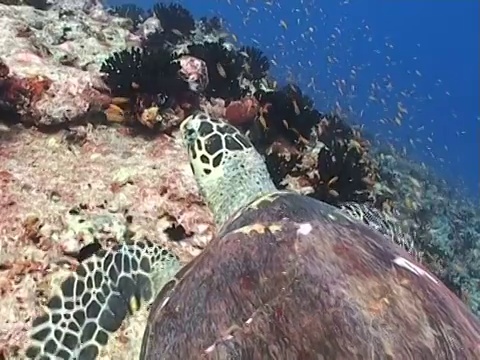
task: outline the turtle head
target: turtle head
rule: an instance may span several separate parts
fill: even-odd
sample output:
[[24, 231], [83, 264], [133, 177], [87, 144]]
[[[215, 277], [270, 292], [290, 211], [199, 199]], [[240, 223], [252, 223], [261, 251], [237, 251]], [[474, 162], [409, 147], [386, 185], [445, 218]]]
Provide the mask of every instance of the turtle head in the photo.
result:
[[248, 138], [233, 126], [225, 122], [212, 118], [204, 112], [197, 112], [183, 120], [180, 128], [184, 144], [188, 151], [191, 167], [201, 192], [213, 214], [217, 225], [222, 225], [234, 213], [260, 196], [276, 191], [276, 188], [269, 175], [263, 158], [256, 150]]

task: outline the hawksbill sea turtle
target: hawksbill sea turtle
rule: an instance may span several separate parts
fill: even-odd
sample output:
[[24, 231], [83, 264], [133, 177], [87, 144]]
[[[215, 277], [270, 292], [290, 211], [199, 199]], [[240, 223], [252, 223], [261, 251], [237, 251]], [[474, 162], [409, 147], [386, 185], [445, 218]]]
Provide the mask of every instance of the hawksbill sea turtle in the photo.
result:
[[141, 360], [166, 359], [392, 359], [480, 359], [480, 322], [456, 296], [400, 247], [386, 240], [382, 233], [349, 216], [342, 210], [307, 196], [277, 189], [270, 178], [264, 160], [246, 136], [230, 125], [198, 111], [183, 121], [181, 131], [195, 178], [218, 226], [218, 233], [201, 254], [183, 267], [175, 255], [148, 241], [130, 241], [109, 251], [103, 250], [81, 263], [76, 272], [62, 283], [61, 292], [50, 299], [47, 313], [33, 321], [32, 342], [26, 352], [27, 357], [34, 359], [95, 359], [111, 333], [118, 329], [129, 313], [137, 310], [140, 300], [151, 305], [144, 333], [137, 336]]

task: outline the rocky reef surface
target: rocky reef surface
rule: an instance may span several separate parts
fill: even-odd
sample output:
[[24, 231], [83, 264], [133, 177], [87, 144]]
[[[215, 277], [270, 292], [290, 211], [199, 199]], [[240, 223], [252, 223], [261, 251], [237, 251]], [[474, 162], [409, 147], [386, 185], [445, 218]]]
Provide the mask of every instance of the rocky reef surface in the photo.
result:
[[380, 148], [375, 150], [373, 156], [378, 160], [384, 191], [392, 194], [397, 213], [397, 220], [401, 222], [413, 239], [421, 260], [434, 273], [470, 307], [476, 314], [480, 316], [480, 206], [467, 196], [461, 187], [453, 186], [440, 178], [430, 169], [403, 156], [392, 148], [386, 149]]
[[[95, 0], [0, 1], [0, 198], [0, 313], [0, 358], [21, 359], [33, 316], [37, 316], [62, 279], [84, 258], [100, 247], [109, 247], [125, 238], [127, 233], [136, 237], [146, 237], [171, 249], [186, 263], [203, 249], [215, 232], [211, 215], [199, 195], [184, 152], [177, 138], [177, 126], [184, 117], [199, 109], [224, 118], [245, 131], [265, 158], [273, 179], [279, 188], [290, 188], [338, 206], [363, 206], [373, 209], [393, 223], [398, 234], [394, 240], [411, 251], [474, 310], [480, 315], [480, 208], [458, 194], [424, 167], [403, 157], [391, 148], [374, 146], [353, 122], [328, 109], [316, 109], [314, 102], [295, 84], [286, 83], [281, 86], [269, 74], [270, 61], [258, 48], [240, 45], [225, 31], [220, 18], [195, 19], [180, 5], [157, 4], [148, 12], [129, 4], [109, 10]], [[138, 336], [127, 321], [102, 353], [100, 358], [121, 358], [129, 348], [129, 337]]]

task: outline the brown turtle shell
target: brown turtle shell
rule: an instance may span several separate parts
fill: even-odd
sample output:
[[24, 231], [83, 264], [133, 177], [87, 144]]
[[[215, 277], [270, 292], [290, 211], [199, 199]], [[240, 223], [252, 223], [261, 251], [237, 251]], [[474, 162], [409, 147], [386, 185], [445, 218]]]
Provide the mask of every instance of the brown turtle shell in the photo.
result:
[[178, 274], [179, 280], [175, 287], [162, 290], [152, 307], [143, 340], [141, 359], [191, 359], [242, 359], [255, 360], [278, 359], [342, 359], [400, 359], [465, 360], [480, 359], [480, 322], [456, 296], [405, 252], [365, 225], [349, 220], [333, 207], [311, 198], [291, 193], [282, 192], [255, 202], [228, 223], [204, 251]]

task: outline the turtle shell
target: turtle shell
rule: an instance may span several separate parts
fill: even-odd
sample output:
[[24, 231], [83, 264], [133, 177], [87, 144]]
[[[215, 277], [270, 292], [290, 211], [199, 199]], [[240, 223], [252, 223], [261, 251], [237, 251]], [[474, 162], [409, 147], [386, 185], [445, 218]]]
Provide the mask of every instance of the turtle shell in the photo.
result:
[[246, 359], [250, 360], [281, 359], [480, 359], [480, 322], [456, 296], [401, 248], [384, 239], [381, 234], [360, 223], [349, 219], [336, 208], [308, 197], [288, 192], [280, 192], [259, 199], [236, 215], [200, 255], [179, 272], [176, 286], [162, 290], [152, 307], [143, 340], [141, 359]]

